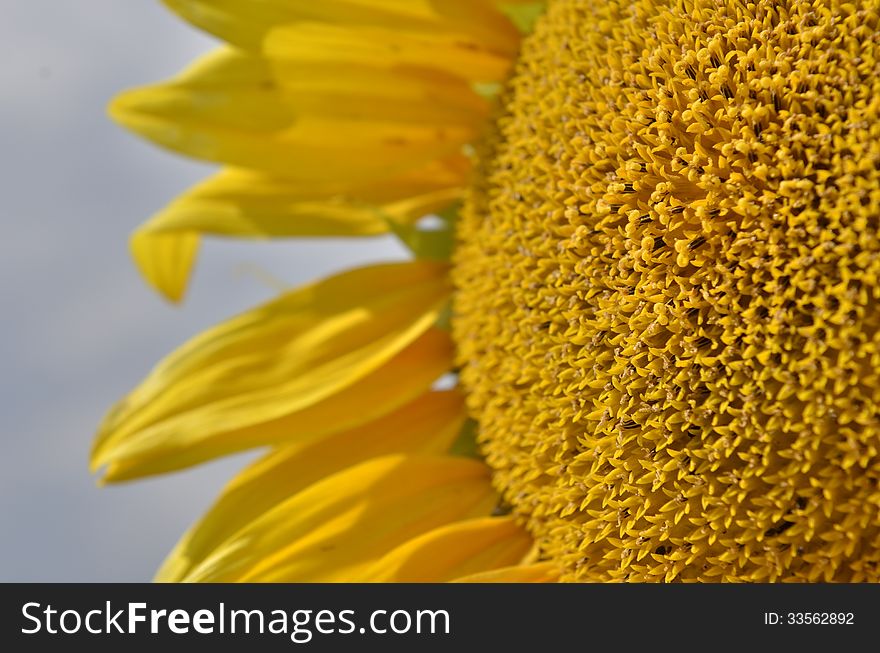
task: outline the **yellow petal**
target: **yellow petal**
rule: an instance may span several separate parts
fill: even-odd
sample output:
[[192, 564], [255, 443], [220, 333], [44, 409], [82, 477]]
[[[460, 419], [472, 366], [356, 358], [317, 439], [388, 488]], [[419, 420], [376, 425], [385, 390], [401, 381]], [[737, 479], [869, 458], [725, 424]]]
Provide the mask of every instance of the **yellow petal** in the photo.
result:
[[269, 31], [263, 45], [263, 53], [275, 66], [289, 62], [294, 65], [312, 65], [336, 62], [348, 62], [371, 68], [391, 70], [425, 69], [444, 72], [469, 81], [482, 82], [503, 80], [510, 69], [512, 60], [509, 55], [499, 53], [477, 39], [451, 32], [404, 32], [386, 27], [364, 26], [354, 27], [315, 23], [297, 23], [275, 27]]
[[166, 560], [156, 578], [161, 582], [176, 582], [231, 536], [274, 506], [319, 480], [365, 460], [393, 453], [441, 454], [448, 451], [457, 437], [464, 419], [463, 400], [457, 391], [427, 392], [402, 408], [381, 418], [319, 440], [285, 446], [269, 454], [242, 472], [228, 485], [215, 505], [183, 538]]
[[484, 517], [446, 525], [417, 537], [396, 548], [367, 570], [358, 580], [362, 582], [447, 582], [460, 577], [514, 565], [520, 562], [532, 546], [531, 537], [509, 517]]
[[343, 25], [379, 25], [393, 29], [425, 31], [451, 30], [478, 35], [489, 43], [511, 54], [515, 52], [518, 36], [504, 16], [493, 8], [493, 3], [488, 0], [263, 0], [243, 4], [240, 0], [163, 0], [170, 8], [195, 25], [231, 43], [258, 51], [266, 33], [272, 26], [303, 21], [325, 22]]
[[284, 49], [284, 55], [267, 61], [274, 74], [278, 94], [295, 115], [317, 115], [364, 122], [378, 121], [478, 127], [488, 119], [490, 104], [474, 90], [472, 86], [456, 76], [437, 70], [377, 66], [359, 56], [350, 59], [345, 50], [340, 51], [334, 41], [322, 37], [325, 26], [298, 27], [314, 40], [314, 48]]
[[517, 54], [522, 33], [500, 8], [503, 3], [496, 0], [427, 0], [449, 26], [451, 30], [465, 30], [488, 47], [500, 53], [506, 54], [512, 58]]
[[182, 438], [167, 430], [151, 431], [152, 438], [133, 438], [115, 445], [112, 462], [105, 469], [104, 482], [117, 482], [176, 470], [214, 458], [250, 448], [295, 442], [304, 444], [326, 436], [356, 428], [397, 409], [430, 388], [437, 379], [452, 366], [452, 345], [448, 333], [432, 328], [382, 366], [347, 387], [319, 402], [271, 421], [248, 425], [243, 428], [206, 433], [200, 438]]
[[389, 221], [409, 224], [421, 217], [442, 210], [460, 198], [470, 164], [461, 157], [454, 157], [363, 186], [346, 187], [338, 183], [316, 185], [242, 169], [227, 169], [191, 189], [138, 229], [132, 237], [131, 246], [133, 256], [140, 270], [150, 284], [172, 301], [179, 301], [184, 294], [198, 248], [200, 235], [252, 238], [319, 236], [365, 236], [387, 232]]
[[314, 484], [271, 510], [232, 537], [188, 575], [183, 580], [209, 582], [331, 582], [351, 580], [388, 552], [406, 541], [446, 524], [487, 514], [497, 499], [489, 484], [488, 469], [481, 463], [463, 458], [393, 455], [374, 459], [343, 471]]
[[[479, 117], [456, 105], [451, 113], [462, 118], [461, 122], [437, 121], [438, 108], [425, 101], [424, 121], [419, 121], [414, 104], [404, 106], [406, 121], [391, 113], [358, 117], [335, 115], [325, 109], [343, 101], [339, 95], [297, 102], [284, 98], [264, 60], [225, 48], [211, 54], [169, 83], [127, 91], [115, 98], [110, 107], [111, 116], [131, 130], [160, 145], [192, 157], [293, 177], [303, 182], [325, 182], [330, 179], [363, 180], [387, 178], [436, 159], [456, 154], [479, 133]], [[361, 98], [353, 94], [346, 102], [356, 102]], [[390, 99], [379, 108], [394, 106]], [[377, 87], [376, 93], [381, 94], [384, 87]]]
[[158, 365], [145, 381], [109, 413], [102, 426], [92, 452], [93, 467], [145, 453], [157, 442], [165, 446], [176, 439], [184, 447], [220, 434], [265, 424], [308, 408], [348, 387], [382, 366], [416, 339], [436, 321], [449, 293], [445, 265], [420, 261], [366, 267], [346, 272], [291, 292], [274, 301], [236, 317], [194, 338]]
[[552, 564], [545, 562], [528, 565], [518, 565], [486, 572], [473, 574], [456, 579], [454, 582], [477, 583], [548, 583], [557, 582], [559, 576]]
[[132, 235], [129, 245], [131, 254], [143, 276], [153, 288], [172, 302], [180, 302], [184, 296], [191, 271], [195, 264], [200, 245], [200, 238], [198, 232], [188, 231], [181, 231], [171, 234], [157, 233], [143, 227]]

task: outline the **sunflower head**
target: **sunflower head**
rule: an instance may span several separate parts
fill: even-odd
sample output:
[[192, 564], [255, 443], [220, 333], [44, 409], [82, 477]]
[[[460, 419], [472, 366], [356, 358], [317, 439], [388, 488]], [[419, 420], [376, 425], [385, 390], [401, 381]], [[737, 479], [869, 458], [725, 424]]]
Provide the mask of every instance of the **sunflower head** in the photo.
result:
[[457, 288], [454, 334], [469, 408], [480, 423], [480, 440], [496, 484], [568, 580], [875, 580], [880, 579], [880, 284], [880, 38], [877, 3], [661, 1], [554, 0], [533, 35], [527, 39], [462, 217], [453, 273]]

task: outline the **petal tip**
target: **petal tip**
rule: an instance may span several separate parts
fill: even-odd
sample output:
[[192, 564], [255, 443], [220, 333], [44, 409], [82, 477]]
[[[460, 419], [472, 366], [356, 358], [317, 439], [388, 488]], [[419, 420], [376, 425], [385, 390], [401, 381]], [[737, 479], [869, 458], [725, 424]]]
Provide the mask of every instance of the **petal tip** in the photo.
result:
[[139, 271], [148, 284], [170, 303], [176, 305], [181, 304], [185, 297], [191, 271], [194, 265], [199, 246], [199, 235], [190, 233], [165, 235], [153, 233], [143, 227], [134, 232], [130, 238], [129, 244], [130, 252]]
[[115, 122], [123, 127], [132, 131], [137, 131], [137, 119], [139, 114], [138, 107], [140, 103], [137, 98], [142, 94], [142, 89], [135, 88], [120, 92], [109, 101], [106, 108], [108, 116]]

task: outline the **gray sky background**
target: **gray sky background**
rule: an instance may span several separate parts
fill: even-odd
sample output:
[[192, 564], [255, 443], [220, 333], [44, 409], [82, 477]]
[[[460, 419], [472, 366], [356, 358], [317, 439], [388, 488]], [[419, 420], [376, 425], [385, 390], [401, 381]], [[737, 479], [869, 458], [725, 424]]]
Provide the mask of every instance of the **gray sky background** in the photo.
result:
[[87, 457], [93, 431], [107, 408], [140, 380], [158, 359], [201, 329], [273, 296], [276, 292], [254, 269], [293, 286], [343, 267], [402, 256], [401, 249], [389, 240], [309, 241], [274, 243], [207, 241], [187, 302], [181, 307], [171, 307], [145, 287], [127, 256], [127, 236], [139, 222], [212, 169], [156, 149], [117, 128], [105, 116], [105, 103], [118, 90], [168, 77], [214, 43], [175, 18], [156, 0], [0, 0], [0, 299], [0, 581], [148, 581], [166, 552], [249, 456], [239, 456], [171, 476], [99, 489], [88, 472]]

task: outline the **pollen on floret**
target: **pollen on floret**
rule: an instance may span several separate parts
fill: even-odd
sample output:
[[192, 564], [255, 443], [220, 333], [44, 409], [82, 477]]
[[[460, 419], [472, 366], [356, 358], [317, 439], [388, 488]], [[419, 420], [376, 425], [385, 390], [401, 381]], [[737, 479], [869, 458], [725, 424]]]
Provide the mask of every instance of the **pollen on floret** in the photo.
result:
[[500, 491], [538, 540], [542, 557], [557, 562], [566, 580], [689, 581], [880, 581], [880, 9], [875, 2], [656, 0], [550, 0], [547, 12], [525, 44], [490, 137], [479, 152], [479, 173], [459, 223], [453, 275], [456, 287], [453, 327], [470, 412], [479, 423], [479, 440]]

